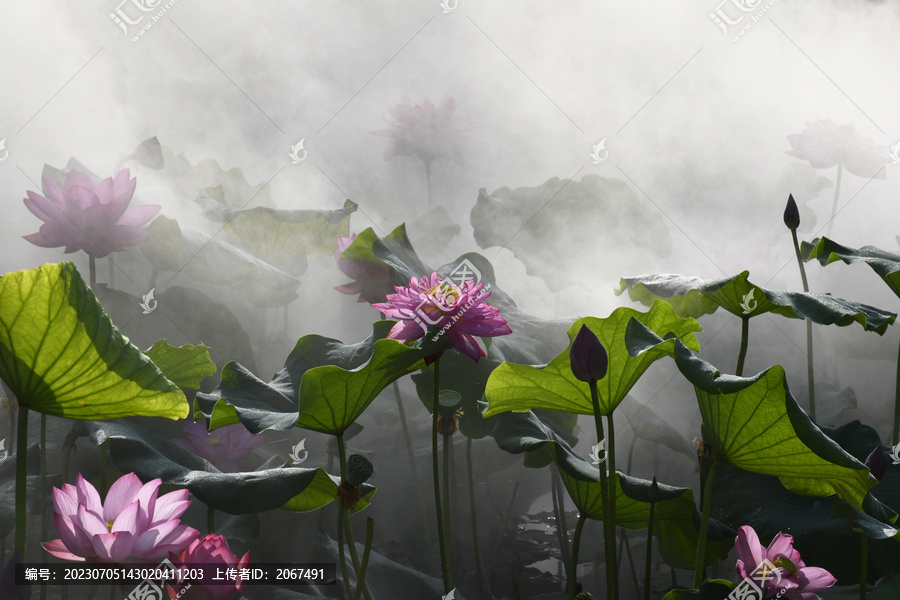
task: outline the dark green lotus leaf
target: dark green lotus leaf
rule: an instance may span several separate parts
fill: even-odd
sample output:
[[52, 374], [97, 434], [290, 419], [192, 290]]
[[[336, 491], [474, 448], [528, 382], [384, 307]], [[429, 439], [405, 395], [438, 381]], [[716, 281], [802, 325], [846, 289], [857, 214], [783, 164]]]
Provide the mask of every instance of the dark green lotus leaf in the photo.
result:
[[[136, 346], [145, 348], [152, 345], [161, 337], [181, 343], [204, 343], [209, 345], [209, 356], [218, 365], [223, 365], [230, 361], [238, 361], [252, 371], [257, 371], [256, 360], [249, 337], [239, 320], [227, 306], [214, 301], [201, 290], [178, 286], [168, 288], [156, 294], [156, 308], [148, 314], [143, 314], [141, 307], [141, 298], [108, 287], [104, 284], [97, 284], [94, 290], [101, 303], [112, 319]], [[200, 389], [208, 391], [214, 387], [216, 380], [205, 380]]]
[[811, 242], [803, 242], [801, 246], [801, 256], [806, 261], [816, 259], [824, 266], [836, 261], [841, 260], [849, 265], [858, 262], [865, 262], [879, 275], [895, 294], [900, 298], [900, 256], [888, 252], [873, 246], [865, 246], [859, 249], [850, 248], [839, 244], [827, 238], [816, 238]]
[[300, 283], [298, 279], [247, 252], [214, 237], [209, 237], [199, 232], [180, 228], [175, 220], [160, 215], [147, 229], [155, 236], [140, 246], [141, 252], [159, 272], [173, 271], [191, 280], [221, 285], [227, 283], [241, 289], [255, 305], [266, 307], [282, 306], [297, 298], [296, 290]]
[[[769, 368], [755, 376], [746, 378], [722, 374], [710, 364], [693, 355], [689, 349], [677, 340], [674, 357], [679, 370], [694, 385], [702, 418], [701, 428], [703, 440], [719, 460], [751, 472], [777, 476], [788, 489], [800, 494], [821, 497], [836, 494], [858, 508], [862, 508], [864, 499], [877, 482], [864, 465], [844, 450], [815, 426], [790, 393], [783, 368], [777, 365]], [[636, 319], [631, 319], [625, 336], [633, 353], [639, 356], [643, 348], [654, 348], [662, 339]]]
[[845, 502], [838, 500], [832, 508], [831, 515], [832, 519], [844, 519], [850, 524], [854, 531], [858, 531], [865, 535], [869, 538], [875, 540], [882, 540], [896, 537], [900, 534], [900, 530], [880, 521], [858, 509], [852, 507]]
[[316, 335], [307, 335], [299, 340], [285, 362], [285, 366], [270, 383], [264, 382], [237, 363], [229, 363], [223, 369], [221, 384], [212, 393], [196, 395], [195, 407], [211, 419], [211, 430], [231, 423], [242, 422], [254, 435], [269, 429], [288, 429], [295, 426], [334, 435], [342, 434], [386, 386], [396, 379], [423, 367], [428, 350], [410, 346], [386, 338], [395, 321], [379, 321], [373, 324], [373, 333], [365, 340], [356, 344], [344, 344], [337, 340]]
[[673, 305], [677, 314], [695, 318], [714, 312], [719, 306], [739, 317], [753, 317], [770, 312], [790, 318], [809, 319], [816, 324], [846, 326], [856, 322], [869, 331], [874, 331], [881, 335], [895, 320], [896, 314], [867, 305], [825, 294], [770, 290], [748, 282], [749, 270], [737, 275], [716, 280], [684, 275], [660, 274], [623, 278], [615, 294], [620, 295], [627, 290], [631, 299], [648, 306], [657, 299], [661, 298]]
[[[695, 319], [678, 317], [669, 304], [658, 300], [646, 314], [623, 306], [618, 308], [607, 318], [586, 317], [578, 320], [567, 330], [571, 345], [582, 325], [586, 325], [599, 339], [606, 349], [609, 359], [608, 374], [597, 383], [601, 415], [610, 415], [654, 360], [673, 353], [675, 339], [660, 341], [639, 356], [630, 353], [624, 336], [627, 323], [633, 318], [648, 325], [650, 329], [664, 335], [671, 333], [684, 339], [691, 348], [700, 350], [693, 332], [701, 330]], [[575, 377], [571, 370], [569, 352], [568, 348], [543, 367], [509, 363], [501, 364], [490, 376], [485, 391], [485, 397], [489, 405], [485, 417], [507, 411], [526, 411], [533, 408], [540, 408], [582, 414], [594, 414], [589, 386]]]
[[687, 590], [677, 589], [669, 591], [663, 598], [663, 600], [726, 600], [735, 586], [732, 582], [720, 579], [707, 579], [702, 583], [700, 588], [692, 590]]
[[0, 275], [0, 376], [22, 406], [47, 414], [76, 419], [113, 419], [126, 416], [159, 416], [174, 419], [184, 418], [190, 410], [184, 393], [163, 375], [159, 368], [115, 327], [93, 293], [72, 263], [59, 263]]
[[[489, 195], [482, 188], [470, 217], [476, 242], [483, 248], [498, 247], [508, 248], [524, 264], [529, 275], [540, 277], [555, 292], [581, 281], [588, 272], [593, 279], [608, 280], [616, 276], [615, 268], [629, 270], [642, 268], [655, 257], [667, 256], [671, 248], [671, 240], [667, 225], [662, 215], [639, 198], [627, 183], [617, 179], [586, 175], [579, 181], [554, 178], [537, 187], [501, 188]], [[608, 260], [613, 252], [616, 260]]]
[[[543, 446], [548, 446], [570, 496], [576, 507], [590, 519], [603, 521], [603, 511], [599, 470], [576, 454], [569, 445], [530, 412], [526, 413], [505, 413], [498, 418], [494, 436], [500, 448], [511, 453], [534, 451]], [[659, 538], [659, 551], [668, 564], [676, 568], [692, 568], [696, 552], [699, 523], [699, 514], [694, 503], [692, 489], [659, 484], [660, 499], [656, 503], [654, 514], [654, 535]], [[649, 496], [651, 482], [631, 477], [617, 471], [616, 524], [621, 527], [634, 530], [646, 529], [649, 519]], [[734, 543], [735, 531], [711, 520], [707, 549], [707, 565], [715, 563], [726, 555]]]
[[[322, 507], [335, 500], [340, 479], [330, 476], [321, 469], [291, 467], [236, 473], [222, 473], [206, 460], [137, 424], [122, 420], [88, 423], [89, 438], [97, 445], [109, 441], [112, 460], [122, 472], [134, 472], [144, 481], [159, 478], [165, 483], [187, 488], [201, 502], [218, 510], [233, 514], [249, 514], [282, 507], [291, 510], [313, 510]], [[362, 498], [353, 512], [364, 509], [375, 491], [374, 487], [365, 484], [360, 486]], [[322, 484], [323, 477], [332, 482], [330, 497], [321, 493], [327, 486]]]
[[199, 389], [201, 381], [206, 377], [214, 375], [217, 371], [217, 367], [210, 357], [209, 348], [203, 344], [195, 346], [186, 344], [180, 347], [174, 347], [167, 343], [166, 339], [159, 339], [146, 353], [150, 358], [170, 381], [183, 388]]

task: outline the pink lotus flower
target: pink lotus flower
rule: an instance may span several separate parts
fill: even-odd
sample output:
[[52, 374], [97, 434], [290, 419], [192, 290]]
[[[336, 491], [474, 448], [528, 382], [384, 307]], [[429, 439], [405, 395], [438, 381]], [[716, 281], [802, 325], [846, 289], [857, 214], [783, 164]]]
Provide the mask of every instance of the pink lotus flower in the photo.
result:
[[371, 305], [389, 317], [400, 320], [390, 331], [388, 337], [405, 343], [423, 336], [431, 325], [445, 332], [454, 347], [477, 361], [485, 354], [475, 337], [494, 337], [512, 333], [507, 321], [499, 316], [499, 309], [485, 303], [491, 292], [481, 292], [483, 283], [465, 282], [459, 287], [448, 284], [435, 272], [429, 277], [411, 278], [409, 287], [395, 287], [396, 294], [387, 295], [387, 303], [378, 303]]
[[371, 133], [394, 138], [385, 153], [385, 160], [398, 156], [414, 155], [427, 164], [438, 158], [451, 158], [458, 163], [462, 161], [462, 154], [456, 143], [460, 135], [471, 128], [468, 117], [455, 114], [457, 106], [453, 98], [445, 96], [438, 108], [427, 97], [421, 105], [413, 105], [409, 98], [403, 97], [401, 103], [390, 109], [392, 118], [391, 129], [378, 130]]
[[761, 544], [754, 529], [747, 525], [740, 527], [735, 543], [735, 547], [738, 557], [736, 568], [739, 577], [743, 579], [752, 573], [767, 559], [777, 567], [772, 573], [770, 578], [764, 585], [763, 591], [767, 597], [773, 597], [784, 590], [783, 598], [805, 600], [822, 600], [814, 592], [829, 588], [836, 583], [836, 579], [826, 570], [816, 567], [807, 567], [801, 558], [800, 553], [793, 548], [793, 537], [779, 532], [767, 548]]
[[334, 253], [339, 269], [346, 275], [355, 281], [333, 288], [342, 293], [350, 295], [359, 294], [357, 302], [385, 302], [386, 297], [394, 288], [393, 284], [395, 280], [394, 271], [389, 265], [358, 259], [347, 259], [339, 257], [352, 243], [356, 238], [356, 233], [349, 238], [337, 236], [337, 248]]
[[64, 246], [67, 254], [81, 249], [94, 258], [103, 257], [131, 246], [139, 245], [150, 238], [152, 234], [139, 228], [152, 218], [162, 207], [155, 205], [147, 205], [128, 209], [136, 184], [136, 179], [129, 179], [131, 173], [126, 169], [117, 173], [114, 178], [108, 178], [95, 185], [89, 176], [81, 171], [73, 170], [67, 174], [62, 189], [51, 179], [45, 176], [42, 180], [47, 197], [31, 191], [27, 192], [28, 197], [24, 201], [28, 209], [44, 222], [39, 232], [22, 237], [37, 246], [50, 248]]
[[49, 553], [65, 560], [117, 563], [128, 560], [155, 561], [183, 548], [200, 533], [196, 530], [181, 524], [178, 518], [190, 505], [188, 489], [178, 490], [157, 498], [161, 479], [155, 479], [145, 484], [133, 473], [126, 474], [113, 483], [103, 504], [96, 489], [78, 473], [76, 487], [65, 483], [62, 489], [53, 488], [54, 525], [61, 538], [41, 544]]
[[863, 177], [884, 179], [886, 176], [882, 166], [888, 161], [870, 139], [856, 133], [853, 124], [838, 126], [829, 120], [819, 120], [805, 123], [806, 128], [800, 133], [786, 136], [792, 147], [792, 151], [786, 151], [788, 155], [808, 161], [813, 168], [828, 168], [839, 164], [853, 174]]
[[237, 472], [245, 470], [240, 461], [262, 443], [264, 439], [262, 435], [253, 435], [240, 423], [221, 427], [212, 432], [208, 431], [205, 419], [195, 421], [186, 419], [183, 423], [183, 429], [188, 439], [174, 437], [171, 442], [191, 452], [200, 456], [213, 464], [223, 472]]
[[[210, 534], [197, 539], [178, 553], [170, 553], [169, 558], [175, 569], [195, 565], [206, 565], [207, 573], [215, 574], [215, 569], [220, 568], [223, 573], [229, 568], [238, 569], [249, 567], [250, 562], [250, 552], [245, 553], [239, 560], [231, 551], [224, 537], [216, 534]], [[179, 594], [183, 588], [178, 584], [167, 584], [167, 593], [171, 599], [188, 600], [235, 600], [241, 597], [247, 586], [247, 580], [237, 578], [232, 586], [218, 583], [205, 586], [201, 583], [192, 583], [183, 594]]]

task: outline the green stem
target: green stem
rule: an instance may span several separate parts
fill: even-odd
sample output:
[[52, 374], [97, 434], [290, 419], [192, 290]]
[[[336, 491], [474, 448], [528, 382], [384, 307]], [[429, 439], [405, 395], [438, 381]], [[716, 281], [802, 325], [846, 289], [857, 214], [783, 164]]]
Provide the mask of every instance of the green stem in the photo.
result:
[[[339, 506], [339, 532], [340, 530], [340, 523], [343, 522], [347, 540], [347, 544], [354, 569], [357, 574], [357, 585], [361, 587], [364, 595], [367, 600], [372, 600], [371, 595], [364, 580], [360, 575], [360, 562], [356, 546], [348, 513], [342, 506]], [[342, 482], [346, 481], [347, 471], [346, 449], [344, 444], [343, 435], [338, 435], [337, 438], [339, 453], [341, 476]], [[348, 596], [352, 596], [352, 588], [348, 588]]]
[[111, 290], [114, 284], [114, 264], [113, 255], [112, 253], [108, 255], [108, 285]]
[[560, 551], [561, 559], [559, 566], [568, 574], [568, 559], [564, 548], [568, 547], [567, 531], [562, 528], [561, 519], [561, 513], [559, 503], [559, 493], [556, 485], [555, 476], [555, 469], [550, 469], [551, 479], [551, 497], [553, 513], [556, 525], [555, 528]]
[[26, 544], [26, 531], [27, 509], [26, 501], [27, 481], [27, 441], [28, 409], [26, 405], [20, 404], [18, 410], [16, 464], [15, 518], [15, 526], [14, 549], [19, 552], [22, 562], [26, 560], [25, 548]]
[[[40, 496], [41, 522], [41, 540], [48, 540], [48, 505], [45, 492], [47, 489], [47, 471], [46, 438], [47, 431], [46, 424], [46, 415], [41, 412], [40, 431], [40, 486], [41, 492]], [[40, 595], [41, 600], [46, 599], [47, 590], [48, 586], [42, 585]], [[47, 553], [41, 553], [41, 560], [42, 564], [47, 564]]]
[[555, 469], [551, 469], [552, 477], [552, 483], [555, 487], [559, 505], [559, 513], [557, 523], [558, 528], [561, 532], [561, 552], [564, 565], [566, 569], [570, 558], [569, 553], [569, 549], [567, 541], [568, 530], [566, 518], [565, 495], [563, 492], [563, 488], [559, 474]]
[[580, 513], [576, 523], [572, 545], [571, 558], [568, 567], [568, 578], [569, 600], [574, 600], [577, 588], [577, 568], [580, 543], [583, 527], [586, 520], [585, 514]]
[[440, 357], [434, 363], [434, 381], [432, 415], [432, 461], [433, 481], [437, 526], [438, 530], [442, 575], [444, 586], [444, 593], [448, 594], [453, 588], [452, 575], [449, 564], [449, 559], [445, 550], [445, 531], [443, 525], [443, 514], [441, 501], [440, 476], [438, 461], [439, 450], [438, 445], [438, 416], [440, 381]]
[[653, 526], [655, 503], [651, 501], [648, 522], [647, 542], [645, 566], [644, 589], [644, 600], [650, 600], [650, 589], [651, 567], [652, 556]]
[[[807, 344], [807, 361], [810, 417], [814, 422], [816, 419], [815, 389], [814, 380], [813, 347], [812, 322], [807, 319], [806, 322]], [[809, 287], [804, 265], [801, 255], [796, 229], [791, 229], [793, 244], [800, 271], [803, 288], [804, 292], [809, 292]]]
[[338, 527], [337, 533], [339, 550], [339, 557], [344, 585], [348, 598], [351, 597], [353, 589], [350, 584], [348, 568], [347, 568], [344, 544], [344, 532], [343, 507], [339, 506]]
[[[608, 480], [606, 464], [602, 464], [599, 469], [601, 488], [601, 500], [603, 505], [604, 523], [603, 527], [606, 571], [607, 581], [607, 600], [618, 600], [617, 562], [616, 555], [616, 532], [612, 525], [611, 504], [616, 501], [614, 495], [611, 499], [609, 492], [610, 488]], [[599, 405], [599, 399], [596, 382], [589, 383], [592, 398], [592, 402], [598, 445], [603, 443], [604, 437], [602, 418]], [[607, 451], [607, 460], [610, 455]]]
[[104, 499], [107, 491], [107, 448], [104, 443], [99, 446], [99, 457], [100, 469], [99, 480], [100, 494]]
[[445, 534], [445, 546], [444, 550], [447, 556], [448, 570], [452, 575], [452, 540], [449, 534], [452, 530], [451, 528], [450, 505], [450, 483], [449, 479], [450, 465], [451, 436], [447, 435], [443, 435], [442, 446], [443, 459], [442, 470], [442, 501], [443, 523]]
[[861, 548], [860, 571], [860, 589], [859, 596], [860, 600], [865, 600], [867, 592], [868, 558], [868, 538], [864, 531], [861, 535]]
[[[116, 583], [111, 583], [110, 586], [110, 590], [108, 598], [108, 600], [115, 600], [116, 596]], [[44, 587], [46, 586], [41, 586]]]
[[830, 218], [828, 224], [828, 228], [825, 234], [826, 237], [830, 235], [833, 225], [837, 210], [839, 196], [841, 184], [842, 172], [842, 164], [838, 162], [837, 169], [834, 199]]
[[705, 482], [703, 496], [702, 518], [698, 538], [697, 553], [695, 561], [695, 569], [694, 588], [699, 588], [702, 583], [705, 560], [707, 536], [711, 510], [712, 494], [714, 479], [719, 463], [718, 459], [715, 459], [710, 469]]
[[[373, 538], [374, 524], [374, 520], [370, 517], [368, 517], [366, 525], [366, 539], [362, 559], [358, 576], [358, 581], [364, 581], [368, 565]], [[356, 590], [353, 596], [353, 600], [359, 600], [362, 589], [362, 585], [358, 585]]]
[[474, 481], [472, 465], [472, 439], [467, 437], [467, 446], [466, 451], [469, 492], [469, 498], [472, 532], [474, 548], [474, 557], [476, 564], [476, 569], [482, 598], [489, 598], [482, 563], [478, 538], [479, 532], [477, 522], [475, 496]]
[[622, 538], [624, 541], [624, 545], [627, 559], [628, 559], [630, 569], [632, 577], [632, 581], [635, 592], [635, 598], [640, 594], [640, 589], [635, 566], [628, 536], [623, 530], [622, 534]]
[[900, 437], [900, 345], [898, 345], [898, 355], [896, 371], [895, 400], [894, 422], [892, 443], [895, 447], [898, 443], [898, 437]]
[[96, 260], [93, 256], [89, 256], [89, 282], [92, 289], [96, 286]]
[[207, 505], [207, 529], [209, 534], [213, 534], [215, 531], [215, 509], [211, 505]]
[[616, 531], [616, 485], [617, 481], [616, 468], [616, 463], [615, 432], [613, 420], [613, 413], [607, 414], [607, 457], [606, 464], [609, 470], [609, 484], [610, 512], [609, 516], [610, 522], [610, 527], [615, 537]]
[[735, 373], [738, 377], [742, 376], [746, 354], [747, 352], [749, 329], [749, 321], [750, 317], [745, 315], [741, 317], [742, 323], [740, 349]]

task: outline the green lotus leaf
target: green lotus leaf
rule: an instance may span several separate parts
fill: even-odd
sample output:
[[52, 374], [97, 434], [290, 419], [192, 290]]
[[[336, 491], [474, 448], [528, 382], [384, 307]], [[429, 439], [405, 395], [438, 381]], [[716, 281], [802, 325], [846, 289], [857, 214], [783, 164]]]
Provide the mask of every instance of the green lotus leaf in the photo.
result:
[[[752, 377], [747, 378], [721, 374], [715, 367], [692, 354], [688, 348], [676, 340], [674, 358], [679, 369], [688, 381], [694, 385], [702, 418], [701, 428], [703, 440], [717, 459], [754, 473], [777, 476], [786, 488], [799, 494], [822, 497], [836, 494], [857, 508], [863, 508], [863, 502], [869, 491], [878, 484], [865, 465], [844, 450], [815, 426], [790, 393], [783, 368], [776, 365]], [[655, 348], [661, 338], [636, 319], [632, 319], [625, 334], [632, 352], [638, 357], [643, 350]]]
[[[203, 458], [161, 437], [144, 427], [124, 420], [88, 423], [88, 435], [95, 444], [109, 443], [111, 459], [122, 472], [134, 472], [144, 481], [159, 478], [165, 483], [187, 488], [199, 501], [218, 510], [233, 514], [249, 514], [279, 508], [308, 511], [324, 507], [336, 498], [336, 488], [341, 479], [332, 477], [320, 468], [276, 468], [238, 473], [223, 473]], [[366, 507], [376, 488], [364, 483], [360, 488], [362, 498], [355, 508], [354, 512]], [[323, 490], [335, 492], [331, 494], [323, 494]]]
[[201, 381], [206, 377], [214, 375], [217, 371], [217, 367], [210, 357], [209, 348], [203, 344], [195, 346], [186, 344], [180, 347], [171, 346], [165, 339], [159, 339], [146, 353], [168, 379], [182, 388], [199, 389]]
[[230, 363], [223, 367], [221, 384], [210, 394], [197, 393], [195, 408], [211, 419], [210, 430], [241, 421], [254, 435], [271, 428], [283, 430], [296, 426], [333, 435], [340, 435], [355, 421], [382, 390], [393, 381], [424, 366], [424, 359], [430, 350], [410, 346], [386, 338], [395, 321], [374, 322], [372, 335], [361, 343], [344, 344], [337, 340], [309, 334], [299, 340], [285, 362], [285, 366], [270, 383], [262, 381], [238, 363]]
[[673, 305], [677, 314], [694, 318], [713, 313], [720, 306], [737, 317], [749, 318], [770, 312], [794, 319], [809, 319], [816, 324], [846, 326], [858, 321], [867, 331], [874, 331], [881, 335], [895, 320], [896, 314], [867, 305], [825, 294], [770, 290], [749, 282], [749, 271], [745, 270], [738, 275], [716, 280], [673, 274], [658, 274], [620, 279], [620, 287], [615, 291], [618, 296], [627, 290], [631, 299], [649, 306], [655, 300], [661, 298]]
[[850, 248], [839, 244], [827, 238], [816, 238], [811, 242], [803, 242], [801, 246], [801, 255], [804, 261], [816, 259], [824, 266], [836, 261], [841, 260], [849, 265], [858, 262], [865, 262], [879, 275], [895, 294], [900, 298], [900, 256], [888, 252], [873, 246], [865, 246], [859, 249]]
[[72, 263], [59, 263], [0, 275], [0, 376], [22, 405], [45, 414], [84, 420], [101, 420], [132, 416], [159, 416], [174, 419], [184, 418], [188, 413], [189, 407], [183, 392], [144, 354], [118, 331]]
[[[553, 461], [558, 468], [570, 497], [580, 512], [590, 519], [603, 521], [603, 510], [599, 470], [577, 455], [570, 446], [531, 413], [509, 413], [499, 416], [494, 436], [500, 448], [512, 453], [533, 452], [542, 447], [548, 447]], [[659, 551], [668, 564], [676, 568], [691, 568], [694, 564], [699, 526], [699, 514], [694, 503], [692, 490], [658, 483], [660, 495], [654, 510], [654, 534], [659, 540]], [[617, 472], [616, 526], [634, 530], [646, 529], [649, 519], [651, 482]], [[711, 519], [708, 537], [706, 565], [713, 564], [725, 556], [734, 543], [735, 531]]]
[[[657, 301], [646, 314], [623, 306], [618, 308], [607, 318], [586, 317], [575, 322], [568, 330], [570, 347], [582, 325], [586, 325], [599, 339], [606, 349], [609, 359], [608, 374], [597, 383], [601, 415], [611, 414], [650, 365], [661, 357], [672, 354], [675, 340], [661, 340], [641, 356], [631, 354], [625, 339], [626, 324], [633, 318], [647, 325], [650, 329], [663, 335], [671, 333], [683, 339], [691, 348], [699, 350], [699, 345], [693, 332], [701, 330], [695, 319], [678, 317], [667, 302]], [[594, 414], [589, 385], [575, 378], [570, 366], [569, 348], [547, 364], [541, 367], [509, 363], [501, 364], [490, 376], [485, 391], [485, 397], [489, 406], [484, 416], [489, 416], [506, 411], [524, 412], [533, 408], [540, 408], [582, 414]]]

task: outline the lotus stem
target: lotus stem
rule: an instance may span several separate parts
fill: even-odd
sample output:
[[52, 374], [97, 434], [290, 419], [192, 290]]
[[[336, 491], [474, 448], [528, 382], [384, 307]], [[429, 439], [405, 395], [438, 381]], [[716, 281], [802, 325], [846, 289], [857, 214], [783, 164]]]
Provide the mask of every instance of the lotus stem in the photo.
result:
[[154, 266], [151, 271], [151, 273], [149, 285], [149, 289], [155, 289], [159, 272], [159, 270]]
[[[618, 600], [616, 541], [616, 532], [612, 524], [611, 503], [615, 501], [614, 497], [610, 498], [607, 472], [605, 464], [601, 464], [599, 469], [601, 488], [601, 500], [603, 505], [604, 523], [603, 527], [607, 584], [607, 600]], [[598, 445], [602, 444], [605, 439], [601, 413], [600, 412], [598, 392], [596, 382], [589, 383], [592, 398], [592, 402]], [[609, 456], [607, 452], [607, 462]]]
[[112, 290], [114, 283], [114, 262], [113, 255], [111, 252], [108, 256], [108, 287]]
[[[343, 530], [344, 524], [343, 515], [339, 514], [337, 535], [338, 539], [339, 557], [344, 585], [348, 598], [352, 595], [352, 588], [350, 584], [349, 575], [347, 567], [344, 545], [344, 534]], [[343, 507], [339, 506], [338, 509], [342, 514], [343, 511]]]
[[[116, 583], [111, 583], [110, 586], [110, 590], [108, 598], [108, 600], [115, 600], [116, 598]], [[45, 587], [47, 586], [43, 586], [41, 587]]]
[[[348, 548], [354, 569], [357, 574], [357, 585], [361, 587], [366, 600], [372, 600], [371, 595], [364, 580], [360, 575], [360, 563], [356, 547], [348, 512], [341, 506], [339, 506], [339, 532], [341, 523], [343, 523], [346, 535]], [[340, 464], [342, 482], [347, 480], [347, 469], [346, 450], [342, 434], [337, 436]], [[352, 588], [347, 587], [348, 597], [352, 597]]]
[[443, 434], [442, 439], [442, 499], [443, 525], [445, 533], [445, 551], [447, 558], [448, 568], [452, 574], [452, 566], [453, 546], [450, 532], [452, 531], [451, 526], [450, 503], [451, 505], [450, 492], [450, 454], [452, 446], [451, 436]]
[[435, 504], [441, 562], [442, 575], [444, 586], [444, 593], [448, 594], [453, 589], [452, 574], [450, 567], [449, 557], [446, 552], [446, 543], [445, 539], [446, 533], [443, 526], [443, 514], [441, 501], [440, 476], [438, 461], [439, 450], [438, 445], [438, 431], [440, 379], [440, 357], [434, 363], [434, 381], [432, 415], [432, 461], [433, 481]]
[[15, 514], [15, 526], [14, 549], [19, 552], [20, 559], [25, 560], [27, 509], [26, 501], [27, 481], [27, 446], [28, 406], [20, 404], [18, 408], [16, 467]]
[[892, 445], [896, 446], [898, 443], [898, 437], [900, 437], [900, 345], [898, 345], [898, 355], [896, 371], [895, 400], [894, 422], [893, 427]]
[[428, 201], [428, 205], [429, 209], [433, 208], [432, 188], [431, 177], [430, 161], [426, 161], [425, 164], [426, 184]]
[[92, 289], [96, 286], [96, 261], [93, 256], [89, 256], [89, 282]]
[[861, 548], [860, 571], [860, 587], [859, 596], [860, 600], [865, 600], [867, 594], [867, 590], [868, 540], [867, 535], [863, 532], [861, 532]]
[[640, 596], [640, 588], [630, 544], [627, 533], [623, 531], [622, 534], [622, 538], [624, 541], [624, 546], [632, 577], [632, 582], [635, 592], [635, 597]]
[[[612, 530], [615, 542], [616, 526], [616, 499], [617, 495], [616, 490], [617, 477], [616, 470], [615, 439], [615, 432], [613, 420], [613, 413], [607, 414], [607, 424], [608, 428], [607, 435], [608, 441], [607, 445], [606, 460], [609, 470], [609, 486], [610, 512], [609, 516], [610, 520], [610, 529]], [[628, 547], [626, 540], [626, 548]]]
[[583, 527], [586, 520], [585, 514], [580, 513], [576, 522], [572, 545], [571, 559], [568, 565], [568, 596], [569, 600], [574, 600], [577, 589], [577, 568], [580, 543]]
[[[807, 345], [807, 358], [810, 418], [814, 421], [816, 420], [815, 387], [814, 382], [813, 347], [812, 322], [808, 318], [806, 321]], [[804, 292], [809, 292], [809, 287], [804, 265], [796, 232], [796, 229], [791, 229], [794, 248], [800, 271], [802, 284]]]
[[[46, 414], [41, 413], [40, 430], [40, 493], [41, 503], [40, 507], [41, 511], [41, 540], [48, 540], [48, 520], [46, 495], [45, 492], [47, 488], [46, 480], [47, 478], [46, 433]], [[46, 599], [47, 589], [47, 585], [41, 586], [40, 599], [42, 600]], [[47, 564], [47, 553], [41, 553], [41, 564]]]
[[656, 502], [651, 500], [650, 505], [650, 509], [648, 521], [647, 541], [644, 580], [644, 600], [650, 600], [650, 586], [651, 570], [653, 533], [653, 526], [655, 506]]
[[704, 485], [702, 515], [698, 538], [697, 553], [695, 563], [695, 569], [694, 588], [698, 588], [702, 585], [705, 560], [707, 536], [711, 510], [712, 495], [714, 479], [719, 463], [718, 457], [713, 462], [709, 471]]
[[553, 506], [554, 515], [556, 520], [556, 530], [558, 539], [560, 546], [560, 552], [564, 569], [567, 573], [569, 560], [568, 549], [568, 531], [563, 517], [564, 511], [563, 497], [559, 488], [559, 480], [558, 475], [555, 469], [550, 469], [551, 477], [551, 495]]
[[[360, 570], [358, 574], [358, 580], [363, 582], [367, 570], [373, 538], [374, 524], [374, 519], [368, 516], [366, 526], [366, 537]], [[353, 596], [353, 600], [359, 600], [362, 589], [362, 585], [358, 585], [356, 590]]]
[[476, 509], [474, 481], [472, 463], [472, 438], [467, 438], [466, 456], [467, 460], [467, 469], [469, 493], [470, 516], [474, 549], [474, 556], [479, 584], [482, 593], [481, 598], [489, 598], [485, 576], [483, 570], [478, 537], [478, 530]]
[[99, 461], [100, 465], [99, 484], [101, 495], [105, 497], [107, 490], [107, 452], [106, 441], [99, 446]]
[[837, 210], [842, 174], [842, 164], [839, 162], [837, 166], [837, 170], [833, 203], [831, 214], [828, 224], [828, 228], [825, 234], [826, 237], [830, 235], [833, 225]]
[[742, 323], [740, 349], [735, 373], [738, 377], [742, 376], [743, 369], [747, 351], [749, 331], [749, 321], [750, 317], [745, 315], [741, 317]]

